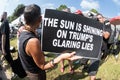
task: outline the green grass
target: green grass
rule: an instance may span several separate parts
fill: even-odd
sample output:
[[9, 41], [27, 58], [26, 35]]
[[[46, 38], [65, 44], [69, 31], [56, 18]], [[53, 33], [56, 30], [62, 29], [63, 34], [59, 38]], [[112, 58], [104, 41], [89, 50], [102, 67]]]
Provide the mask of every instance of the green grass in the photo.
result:
[[[101, 64], [99, 70], [97, 74], [97, 78], [99, 79], [100, 78], [103, 80], [120, 80], [120, 58], [116, 63], [116, 61], [113, 56], [109, 56], [109, 59], [105, 62]], [[63, 73], [60, 72], [60, 65], [58, 65], [58, 67], [48, 72], [47, 73], [47, 80], [89, 80], [89, 78], [87, 74], [88, 73], [82, 73], [80, 69], [81, 65], [80, 67], [79, 64], [73, 66], [78, 66], [78, 68], [76, 68], [75, 73], [73, 75], [69, 74], [69, 70], [67, 65], [65, 72]]]
[[110, 56], [108, 60], [101, 66], [100, 67], [98, 72], [97, 77], [101, 77], [102, 79], [103, 80], [120, 80], [120, 59], [116, 62], [115, 58], [112, 56]]
[[[47, 80], [89, 80], [89, 78], [86, 72], [84, 73], [80, 70], [81, 66], [78, 64], [73, 65], [75, 66], [75, 72], [74, 74], [70, 74], [69, 71], [69, 69], [67, 61], [65, 61], [65, 72], [63, 73], [60, 72], [60, 64], [59, 64], [55, 67], [51, 69], [46, 70], [47, 76]], [[107, 61], [103, 62], [100, 66], [99, 70], [97, 74], [97, 78], [101, 78], [101, 80], [120, 80], [120, 57], [116, 63], [116, 61], [114, 57], [110, 55]], [[52, 55], [54, 54], [47, 53], [49, 57], [46, 57], [46, 61], [48, 61], [54, 58], [55, 56]], [[11, 40], [11, 45], [15, 47], [17, 47], [17, 43], [16, 45], [17, 41], [16, 38]], [[11, 80], [27, 80], [26, 78], [22, 79], [21, 79], [18, 77], [15, 78]], [[15, 57], [16, 57], [16, 55], [12, 56]], [[15, 54], [17, 54], [16, 52]]]
[[17, 52], [12, 53], [13, 60], [14, 58], [15, 60], [18, 56], [17, 51], [18, 50], [17, 47], [17, 38], [15, 37], [11, 39], [10, 42], [10, 46], [11, 46], [15, 47], [16, 51]]

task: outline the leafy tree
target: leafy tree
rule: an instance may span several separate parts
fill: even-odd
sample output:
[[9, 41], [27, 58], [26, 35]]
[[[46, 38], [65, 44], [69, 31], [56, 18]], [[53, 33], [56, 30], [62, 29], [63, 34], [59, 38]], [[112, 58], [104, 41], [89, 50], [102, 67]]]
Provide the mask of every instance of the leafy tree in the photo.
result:
[[65, 5], [61, 5], [57, 8], [55, 9], [58, 10], [60, 11], [66, 8], [69, 8]]
[[11, 22], [16, 19], [22, 14], [23, 14], [23, 13], [25, 6], [23, 4], [19, 4], [15, 9], [12, 15], [8, 17], [9, 22]]
[[95, 9], [92, 9], [89, 11], [93, 12], [97, 14], [99, 12]]
[[14, 11], [13, 15], [18, 17], [23, 13], [25, 6], [23, 4], [19, 4], [15, 10]]
[[11, 22], [16, 19], [18, 18], [15, 16], [9, 16], [8, 19], [9, 22]]

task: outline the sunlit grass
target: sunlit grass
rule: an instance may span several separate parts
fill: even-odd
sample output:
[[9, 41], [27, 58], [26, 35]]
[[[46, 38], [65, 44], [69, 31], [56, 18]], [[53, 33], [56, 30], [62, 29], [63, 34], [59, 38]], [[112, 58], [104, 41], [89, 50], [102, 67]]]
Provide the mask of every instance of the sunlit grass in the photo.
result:
[[[75, 68], [75, 72], [74, 74], [70, 74], [69, 71], [69, 69], [67, 61], [65, 61], [65, 72], [63, 73], [60, 72], [60, 64], [59, 64], [55, 67], [51, 69], [46, 70], [47, 76], [47, 80], [89, 80], [89, 78], [87, 74], [88, 73], [82, 73], [80, 69], [82, 67], [78, 64], [73, 65], [77, 68]], [[120, 80], [120, 57], [116, 63], [116, 61], [114, 57], [110, 55], [107, 61], [105, 62], [101, 65], [100, 66], [99, 70], [97, 74], [97, 78], [101, 78], [101, 80]], [[11, 45], [15, 47], [17, 50], [17, 39], [15, 38], [11, 40]], [[55, 57], [54, 55], [50, 53], [45, 53], [50, 55], [47, 55], [50, 57], [46, 57], [46, 61], [49, 61]], [[14, 80], [27, 80], [26, 78], [22, 79], [18, 77], [11, 79]], [[16, 54], [12, 57], [16, 57], [17, 56], [17, 52], [14, 53]]]

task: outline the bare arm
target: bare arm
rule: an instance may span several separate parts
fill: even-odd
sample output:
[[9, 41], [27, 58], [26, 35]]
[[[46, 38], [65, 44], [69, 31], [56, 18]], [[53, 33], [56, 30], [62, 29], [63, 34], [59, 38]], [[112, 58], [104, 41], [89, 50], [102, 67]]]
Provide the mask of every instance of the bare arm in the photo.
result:
[[4, 34], [2, 34], [2, 54], [6, 55], [5, 47], [6, 35]]
[[110, 33], [106, 31], [103, 32], [103, 37], [106, 39], [108, 39], [110, 35]]
[[[40, 41], [37, 39], [35, 38], [33, 38], [29, 40], [26, 46], [26, 51], [28, 55], [33, 57], [33, 59], [37, 66], [43, 70], [49, 69], [50, 68], [54, 66], [51, 61], [47, 63], [45, 61], [44, 55], [42, 51], [41, 50]], [[63, 59], [65, 59], [71, 57], [75, 54], [75, 52], [73, 53], [70, 54], [70, 53], [63, 54], [59, 56], [54, 59], [54, 63], [58, 63]]]

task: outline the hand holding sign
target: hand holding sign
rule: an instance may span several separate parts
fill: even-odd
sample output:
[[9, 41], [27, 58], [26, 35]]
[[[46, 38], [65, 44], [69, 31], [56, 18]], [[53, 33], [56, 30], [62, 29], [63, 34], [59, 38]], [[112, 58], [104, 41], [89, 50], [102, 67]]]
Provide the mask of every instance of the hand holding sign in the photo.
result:
[[102, 37], [103, 25], [98, 22], [94, 20], [92, 20], [82, 16], [70, 13], [61, 12], [61, 11], [47, 9], [45, 13], [43, 26], [42, 31], [43, 31], [42, 44], [42, 50], [45, 51], [51, 52], [62, 53], [64, 51], [68, 50], [72, 51], [76, 51], [77, 53], [77, 55], [82, 56], [85, 58], [92, 58], [96, 59], [99, 58], [99, 55], [101, 51]]
[[64, 53], [59, 56], [60, 61], [61, 60], [66, 60], [64, 59], [68, 60], [72, 60], [71, 61], [83, 58], [83, 57], [75, 55], [77, 53], [74, 51], [70, 53]]
[[75, 55], [70, 58], [68, 59], [72, 61], [83, 58], [84, 57], [80, 56]]
[[83, 58], [84, 57], [75, 55], [77, 53], [74, 51], [70, 53], [65, 53], [61, 54], [61, 58], [62, 57], [61, 59], [65, 59], [72, 61]]
[[74, 52], [68, 53], [64, 53], [60, 55], [61, 59], [63, 60], [64, 59], [68, 59], [73, 60], [71, 58], [76, 54], [75, 50]]

